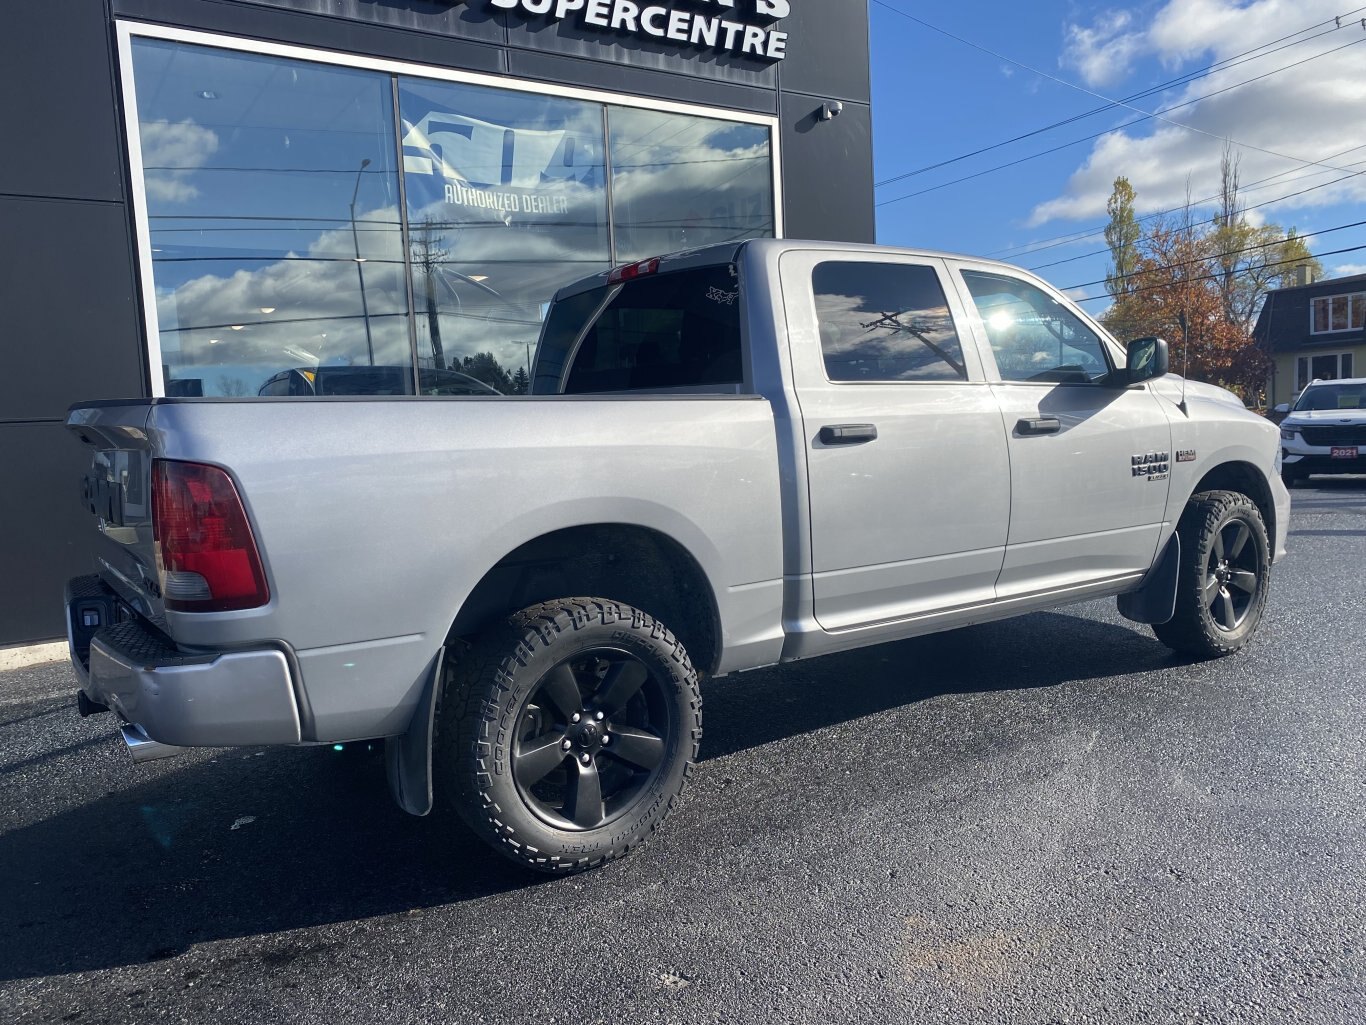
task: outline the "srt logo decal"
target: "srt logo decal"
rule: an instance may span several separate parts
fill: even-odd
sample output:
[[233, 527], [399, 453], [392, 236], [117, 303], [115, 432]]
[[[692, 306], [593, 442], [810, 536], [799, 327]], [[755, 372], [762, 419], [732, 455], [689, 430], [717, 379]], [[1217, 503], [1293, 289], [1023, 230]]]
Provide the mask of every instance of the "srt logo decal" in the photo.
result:
[[1136, 454], [1131, 457], [1131, 471], [1133, 478], [1145, 477], [1149, 480], [1164, 480], [1169, 476], [1170, 453], [1165, 451], [1159, 452], [1149, 452], [1145, 454]]

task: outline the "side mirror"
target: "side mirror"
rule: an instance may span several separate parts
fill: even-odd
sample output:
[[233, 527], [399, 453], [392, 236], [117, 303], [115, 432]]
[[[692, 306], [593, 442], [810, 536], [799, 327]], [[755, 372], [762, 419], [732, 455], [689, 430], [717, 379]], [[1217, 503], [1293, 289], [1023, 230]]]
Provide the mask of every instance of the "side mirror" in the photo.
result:
[[1168, 342], [1158, 337], [1145, 337], [1130, 341], [1127, 346], [1127, 384], [1133, 384], [1161, 377], [1167, 374], [1169, 370]]
[[1273, 406], [1273, 412], [1282, 416], [1288, 415], [1290, 411], [1290, 403], [1281, 403]]

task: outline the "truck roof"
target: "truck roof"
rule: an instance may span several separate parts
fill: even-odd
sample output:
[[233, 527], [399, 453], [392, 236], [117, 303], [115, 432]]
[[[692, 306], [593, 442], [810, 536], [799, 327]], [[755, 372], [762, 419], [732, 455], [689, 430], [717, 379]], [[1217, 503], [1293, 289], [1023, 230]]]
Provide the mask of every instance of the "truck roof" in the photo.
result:
[[[935, 259], [969, 259], [976, 263], [998, 266], [1018, 274], [1023, 270], [1017, 266], [1003, 262], [949, 252], [872, 244], [817, 240], [756, 238], [737, 242], [726, 242], [650, 257], [624, 266], [647, 263], [654, 259], [660, 259], [659, 270], [671, 272], [735, 261], [743, 250], [753, 247], [765, 254], [797, 250], [824, 250], [843, 253], [873, 253]], [[580, 279], [561, 288], [554, 297], [556, 301], [609, 284], [609, 270]]]

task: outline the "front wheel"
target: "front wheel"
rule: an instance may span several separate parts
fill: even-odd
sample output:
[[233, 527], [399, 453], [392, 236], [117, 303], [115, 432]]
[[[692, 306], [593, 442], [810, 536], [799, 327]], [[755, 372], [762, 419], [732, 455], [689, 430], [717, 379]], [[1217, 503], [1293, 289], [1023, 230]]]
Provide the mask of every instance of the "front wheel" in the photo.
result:
[[681, 643], [655, 618], [630, 606], [600, 598], [572, 598], [531, 606], [487, 633], [456, 658], [446, 674], [437, 715], [435, 781], [474, 831], [511, 860], [540, 871], [563, 874], [588, 869], [626, 853], [658, 828], [678, 798], [698, 752], [701, 732], [699, 680]]
[[1212, 491], [1192, 496], [1178, 524], [1181, 552], [1175, 612], [1171, 621], [1153, 626], [1157, 638], [1173, 650], [1198, 658], [1207, 659], [1228, 655], [1240, 649], [1254, 633], [1262, 617], [1270, 582], [1270, 550], [1265, 525], [1258, 507], [1245, 495], [1227, 491]]

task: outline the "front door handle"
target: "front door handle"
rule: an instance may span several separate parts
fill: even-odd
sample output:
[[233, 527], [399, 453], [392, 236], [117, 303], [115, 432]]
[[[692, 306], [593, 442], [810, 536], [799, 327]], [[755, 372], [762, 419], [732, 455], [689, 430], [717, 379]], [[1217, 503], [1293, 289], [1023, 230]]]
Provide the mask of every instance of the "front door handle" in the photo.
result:
[[819, 440], [825, 445], [847, 445], [860, 444], [876, 440], [878, 434], [876, 426], [871, 424], [842, 424], [822, 426], [819, 433]]
[[1017, 421], [1016, 428], [1017, 432], [1022, 435], [1040, 435], [1058, 433], [1061, 426], [1060, 420], [1055, 417], [1033, 417], [1031, 418], [1023, 418]]

